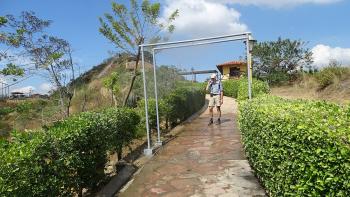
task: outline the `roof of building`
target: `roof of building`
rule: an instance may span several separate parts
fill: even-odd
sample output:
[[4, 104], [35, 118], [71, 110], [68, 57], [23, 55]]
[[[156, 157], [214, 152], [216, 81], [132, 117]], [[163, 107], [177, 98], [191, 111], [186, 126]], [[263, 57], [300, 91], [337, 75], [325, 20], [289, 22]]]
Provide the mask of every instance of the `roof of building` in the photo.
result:
[[243, 65], [247, 63], [243, 61], [229, 61], [221, 64], [218, 64], [217, 67], [220, 67], [230, 65]]
[[223, 63], [216, 66], [222, 75], [223, 73], [223, 68], [221, 67], [225, 66], [229, 66], [240, 65], [244, 65], [247, 63], [243, 61], [229, 61], [224, 63]]

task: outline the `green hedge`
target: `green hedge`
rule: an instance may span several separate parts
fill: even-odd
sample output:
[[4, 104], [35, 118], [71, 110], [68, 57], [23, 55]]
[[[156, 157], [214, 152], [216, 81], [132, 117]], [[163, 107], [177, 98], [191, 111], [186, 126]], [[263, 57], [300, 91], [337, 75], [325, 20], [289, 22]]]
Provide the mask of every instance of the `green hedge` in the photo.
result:
[[183, 88], [178, 88], [164, 98], [164, 114], [167, 124], [170, 124], [170, 127], [173, 127], [182, 121], [186, 120], [188, 118], [193, 114], [198, 111], [202, 108], [205, 102], [205, 92], [202, 88], [198, 87], [192, 87], [194, 88], [186, 87], [181, 87]]
[[107, 161], [107, 151], [114, 151], [121, 152], [121, 148], [131, 142], [136, 133], [136, 127], [141, 120], [134, 110], [123, 108], [118, 109], [110, 109], [100, 112], [86, 112], [79, 115], [71, 117], [66, 120], [59, 122], [43, 131], [13, 133], [11, 142], [2, 142], [0, 147], [1, 151], [0, 155], [1, 159], [0, 166], [0, 196], [7, 196], [47, 196], [48, 194], [52, 196], [70, 196], [80, 193], [83, 188], [91, 188], [99, 183], [104, 175], [104, 166]]
[[[268, 94], [269, 92], [269, 87], [267, 83], [256, 79], [253, 79], [252, 84], [252, 99], [261, 95]], [[240, 80], [238, 89], [237, 98], [239, 100], [244, 100], [248, 99], [248, 82], [247, 78], [243, 78], [241, 79]]]
[[[160, 122], [165, 121], [165, 128], [173, 127], [182, 121], [183, 121], [202, 108], [205, 102], [205, 94], [204, 90], [203, 85], [198, 83], [195, 87], [186, 86], [177, 88], [168, 95], [166, 95], [163, 99], [159, 99], [159, 114]], [[156, 104], [155, 99], [151, 98], [152, 99], [148, 99], [148, 113], [150, 129], [156, 129], [157, 124], [156, 119]], [[145, 132], [145, 111], [144, 100], [140, 100], [138, 103], [138, 110], [137, 110], [142, 118], [141, 131]]]
[[[223, 85], [224, 95], [227, 96], [231, 97], [236, 98], [239, 100], [244, 100], [248, 99], [248, 82], [247, 78], [242, 78], [238, 80], [227, 80], [222, 82]], [[252, 96], [253, 98], [258, 96], [261, 95], [269, 93], [269, 87], [267, 83], [256, 79], [253, 79], [252, 90]]]
[[240, 80], [226, 80], [222, 82], [223, 87], [224, 91], [224, 95], [230, 97], [237, 98], [238, 96], [238, 87], [239, 89]]
[[350, 196], [350, 110], [340, 106], [326, 102], [306, 101], [299, 100], [295, 101], [287, 100], [276, 97], [267, 96], [240, 103], [240, 112], [239, 121], [244, 147], [248, 158], [257, 175], [271, 196]]
[[[150, 129], [156, 129], [157, 125], [156, 108], [156, 101], [154, 98], [150, 98], [149, 100], [148, 98], [148, 113], [149, 123]], [[145, 117], [145, 102], [143, 98], [142, 100], [138, 101], [137, 106], [137, 111], [141, 118], [140, 131], [140, 135], [144, 135], [146, 130], [145, 125], [146, 118]], [[159, 99], [159, 104], [158, 102], [159, 111], [160, 121], [161, 123], [164, 119], [164, 101], [161, 99]]]

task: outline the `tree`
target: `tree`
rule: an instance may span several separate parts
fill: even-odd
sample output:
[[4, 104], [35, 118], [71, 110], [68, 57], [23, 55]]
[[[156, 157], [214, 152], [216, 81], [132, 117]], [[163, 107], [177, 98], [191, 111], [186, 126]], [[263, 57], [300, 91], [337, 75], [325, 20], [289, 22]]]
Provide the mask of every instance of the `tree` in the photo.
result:
[[105, 87], [109, 89], [111, 93], [111, 100], [112, 106], [117, 104], [116, 98], [117, 96], [120, 92], [120, 84], [118, 83], [119, 75], [117, 72], [112, 72], [111, 75], [103, 79], [103, 83]]
[[298, 70], [301, 70], [305, 67], [309, 66], [312, 62], [312, 53], [309, 48], [305, 48], [306, 43], [302, 41], [298, 40], [283, 39], [279, 38], [277, 41], [273, 41], [261, 42], [254, 46], [253, 52], [253, 60], [254, 64], [253, 68], [254, 74], [257, 78], [261, 79], [265, 79], [271, 84], [275, 83], [279, 83], [285, 80], [291, 80], [295, 78]]
[[160, 3], [152, 3], [148, 0], [143, 0], [141, 4], [136, 0], [130, 0], [130, 5], [128, 6], [120, 3], [112, 2], [113, 15], [106, 13], [104, 15], [104, 19], [101, 17], [99, 18], [101, 25], [99, 29], [100, 33], [103, 35], [121, 50], [135, 58], [136, 63], [127, 93], [124, 98], [123, 105], [126, 105], [138, 74], [137, 69], [140, 60], [141, 52], [139, 45], [152, 42], [156, 42], [166, 38], [167, 37], [162, 35], [165, 29], [169, 33], [173, 32], [175, 28], [171, 23], [173, 22], [178, 14], [178, 10], [175, 10], [164, 22], [160, 16]]
[[66, 117], [70, 115], [71, 101], [74, 95], [74, 84], [70, 84], [68, 83], [74, 81], [75, 77], [74, 72], [74, 65], [72, 57], [72, 50], [70, 44], [66, 40], [52, 36], [43, 35], [43, 36], [36, 40], [31, 42], [26, 45], [26, 49], [34, 62], [36, 69], [40, 71], [44, 71], [49, 75], [46, 75], [50, 81], [57, 89], [59, 95], [59, 99], [62, 111]]
[[35, 16], [35, 12], [22, 12], [20, 16], [17, 18], [12, 15], [0, 16], [0, 29], [1, 27], [0, 36], [0, 54], [0, 75], [17, 77], [15, 76], [24, 76], [26, 71], [30, 70], [29, 65], [18, 65], [14, 62], [20, 58], [26, 58], [25, 48], [30, 42], [34, 38], [39, 36], [45, 28], [46, 28], [50, 25], [51, 21], [47, 20], [43, 20]]
[[[75, 77], [74, 72], [74, 65], [72, 57], [73, 52], [70, 45], [66, 40], [44, 34], [43, 30], [51, 24], [51, 21], [41, 19], [35, 16], [35, 12], [22, 12], [20, 16], [17, 18], [12, 15], [7, 15], [0, 18], [0, 27], [2, 27], [0, 34], [0, 44], [4, 46], [4, 50], [0, 51], [0, 61], [7, 63], [6, 65], [0, 64], [0, 74], [8, 76], [23, 76], [29, 73], [36, 74], [47, 77], [50, 81], [57, 89], [60, 99], [60, 104], [63, 112], [66, 116], [70, 116], [70, 109], [71, 103], [74, 93], [74, 87], [67, 82], [73, 81]], [[19, 58], [30, 60], [29, 64], [19, 65], [14, 64]]]

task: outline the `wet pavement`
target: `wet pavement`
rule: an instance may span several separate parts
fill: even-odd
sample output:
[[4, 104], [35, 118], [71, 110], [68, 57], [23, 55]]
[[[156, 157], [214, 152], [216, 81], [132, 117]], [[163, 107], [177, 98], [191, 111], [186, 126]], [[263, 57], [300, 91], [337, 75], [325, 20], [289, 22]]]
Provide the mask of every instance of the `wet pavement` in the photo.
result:
[[124, 197], [148, 196], [179, 197], [190, 196], [194, 197], [209, 196], [229, 197], [240, 196], [265, 196], [265, 192], [260, 186], [249, 165], [245, 158], [240, 140], [240, 134], [236, 124], [237, 114], [237, 103], [231, 98], [225, 97], [222, 112], [221, 124], [208, 126], [209, 116], [208, 110], [192, 121], [184, 126], [183, 131], [173, 140], [161, 148], [161, 150], [148, 162], [144, 166], [118, 195]]

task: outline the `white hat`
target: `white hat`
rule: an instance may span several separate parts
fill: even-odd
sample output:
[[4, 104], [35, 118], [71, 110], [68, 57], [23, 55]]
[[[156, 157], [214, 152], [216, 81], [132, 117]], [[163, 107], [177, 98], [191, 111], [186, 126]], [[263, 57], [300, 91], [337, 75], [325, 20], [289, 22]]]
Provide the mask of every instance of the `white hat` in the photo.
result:
[[212, 78], [216, 78], [216, 74], [212, 74], [211, 77]]

